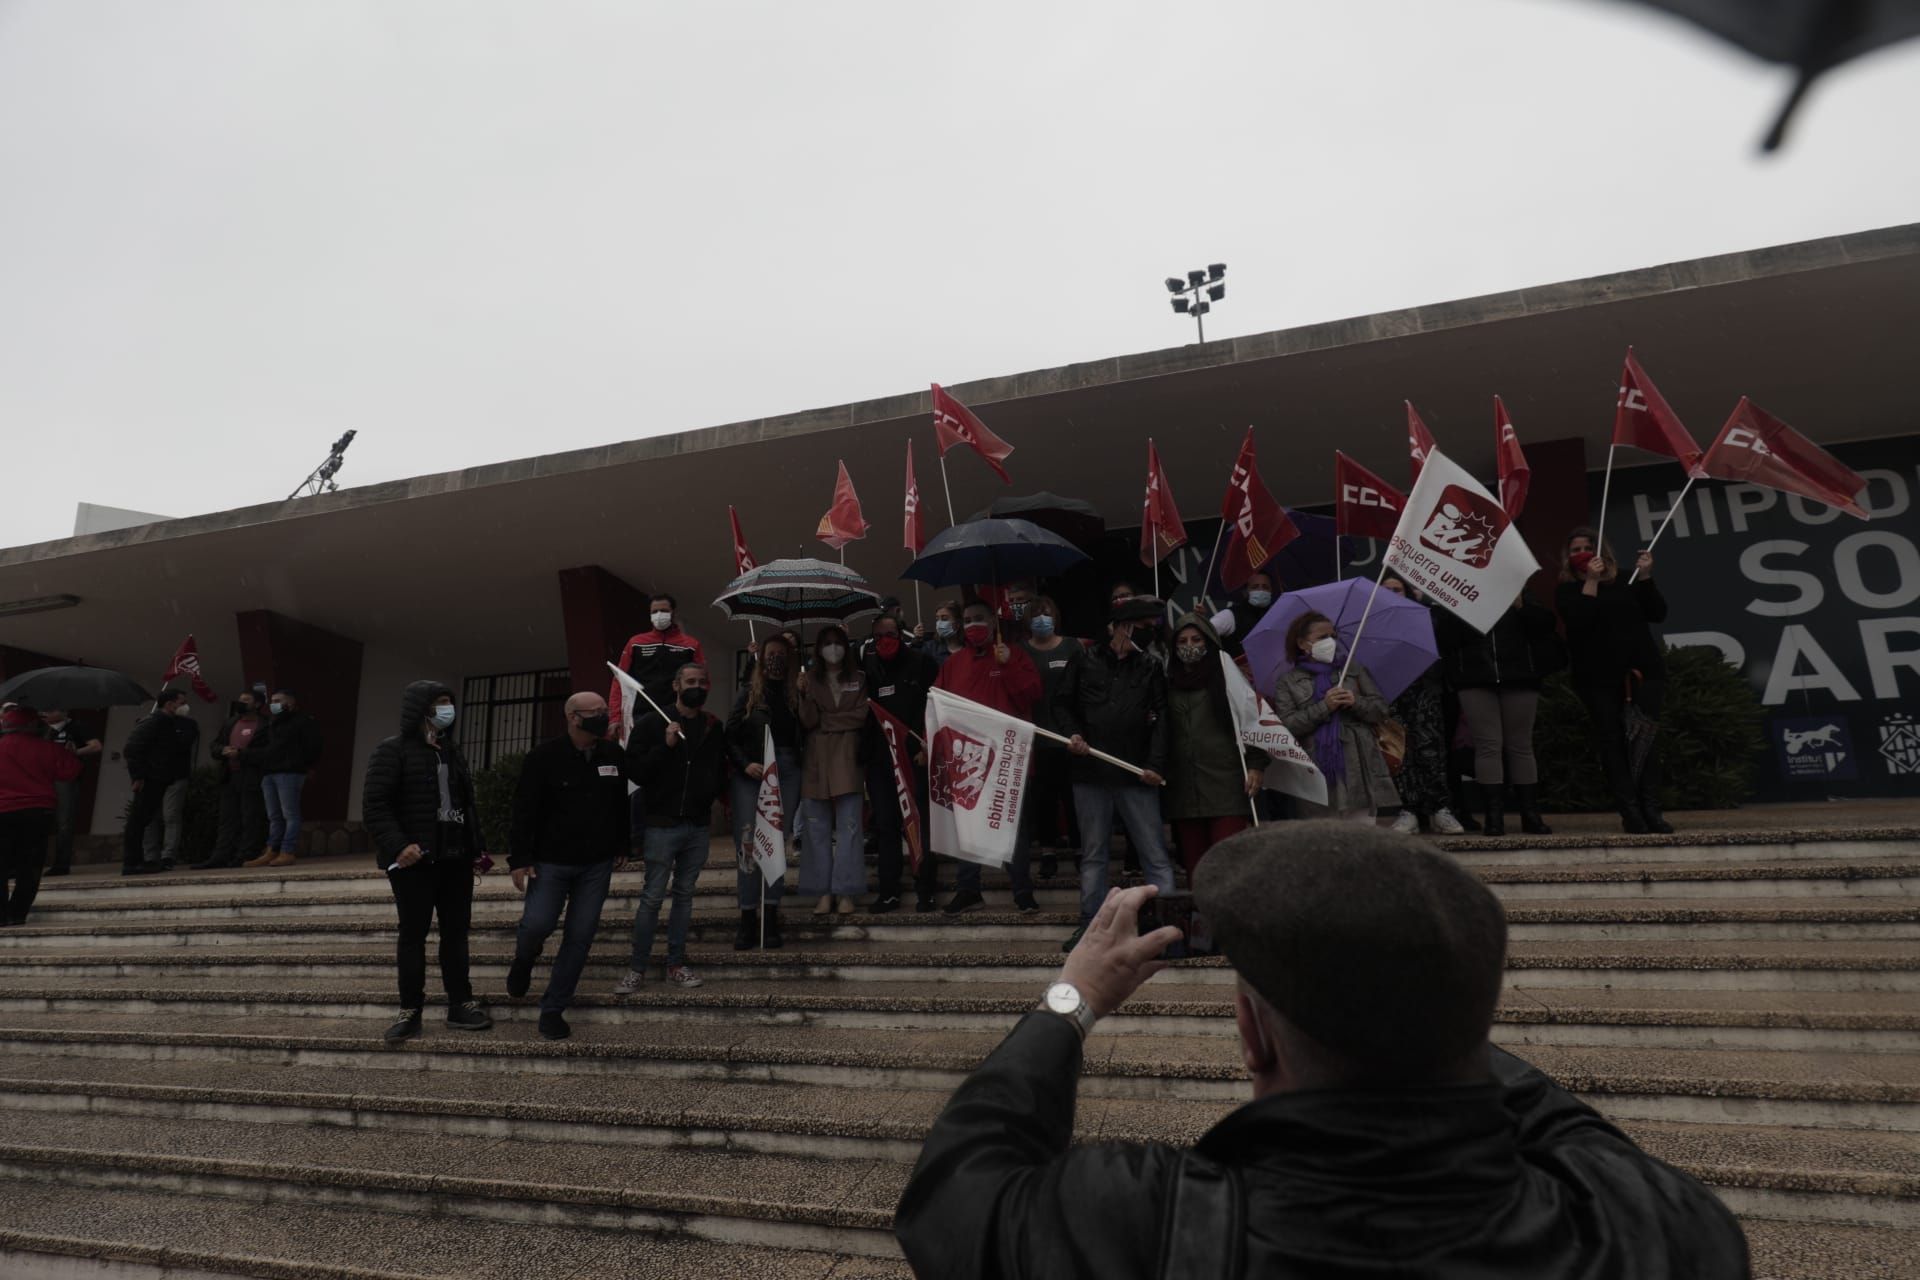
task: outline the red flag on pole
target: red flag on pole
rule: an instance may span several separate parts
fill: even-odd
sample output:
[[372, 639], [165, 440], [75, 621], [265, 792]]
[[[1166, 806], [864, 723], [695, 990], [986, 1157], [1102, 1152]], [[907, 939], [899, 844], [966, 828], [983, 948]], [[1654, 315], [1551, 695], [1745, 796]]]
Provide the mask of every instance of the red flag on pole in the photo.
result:
[[912, 443], [910, 438], [907, 442], [904, 515], [904, 548], [917, 557], [925, 546], [923, 522], [920, 510], [920, 493], [915, 475]]
[[1386, 540], [1393, 536], [1405, 505], [1405, 496], [1363, 466], [1336, 450], [1336, 534], [1342, 536], [1364, 536]]
[[1150, 438], [1148, 448], [1148, 474], [1144, 501], [1140, 548], [1141, 563], [1149, 566], [1156, 565], [1188, 540], [1154, 442]]
[[209, 703], [216, 701], [216, 695], [204, 678], [194, 636], [190, 634], [177, 650], [161, 679], [163, 685], [183, 675], [189, 676], [194, 693]]
[[1860, 500], [1866, 487], [1866, 480], [1786, 424], [1743, 397], [1700, 463], [1702, 474], [1716, 478], [1750, 482], [1822, 502], [1865, 520], [1869, 516]]
[[1003, 482], [1010, 484], [1011, 478], [1003, 464], [1014, 448], [990, 431], [973, 412], [942, 389], [939, 384], [932, 384], [934, 424], [941, 458], [955, 445], [966, 445], [980, 455]]
[[906, 724], [875, 701], [869, 700], [873, 716], [887, 743], [901, 824], [901, 831], [911, 868], [917, 872], [923, 860], [922, 821], [912, 765], [911, 732]]
[[1300, 534], [1298, 529], [1266, 489], [1257, 472], [1253, 434], [1250, 426], [1236, 462], [1222, 506], [1222, 518], [1230, 523], [1231, 535], [1220, 571], [1222, 584], [1229, 592], [1241, 588], [1252, 573], [1264, 568], [1276, 553]]
[[1496, 394], [1495, 398], [1498, 472], [1498, 493], [1503, 508], [1509, 519], [1517, 518], [1524, 506], [1530, 482], [1530, 470], [1514, 429], [1503, 403]]
[[1628, 446], [1677, 459], [1697, 478], [1703, 453], [1640, 365], [1633, 350], [1629, 347], [1621, 377], [1612, 440], [1614, 446]]
[[736, 509], [730, 505], [729, 512], [733, 545], [733, 553], [736, 565], [736, 576], [742, 575], [756, 568], [756, 562], [749, 549], [743, 533]]
[[844, 461], [840, 460], [832, 505], [817, 526], [816, 535], [820, 540], [837, 549], [843, 548], [848, 542], [863, 539], [868, 533], [860, 505]]
[[1411, 466], [1410, 471], [1410, 485], [1417, 484], [1422, 467], [1435, 448], [1434, 438], [1410, 402], [1406, 401]]

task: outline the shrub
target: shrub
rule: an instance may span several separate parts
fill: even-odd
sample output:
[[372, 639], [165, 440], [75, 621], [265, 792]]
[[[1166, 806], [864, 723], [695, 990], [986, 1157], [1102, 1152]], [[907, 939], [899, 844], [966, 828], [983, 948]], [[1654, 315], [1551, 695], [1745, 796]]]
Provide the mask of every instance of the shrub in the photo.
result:
[[499, 863], [505, 863], [511, 826], [513, 800], [525, 753], [512, 753], [499, 758], [473, 775], [476, 805], [485, 841], [482, 847], [491, 853]]
[[[1667, 678], [1659, 742], [1663, 772], [1661, 804], [1668, 809], [1731, 808], [1752, 798], [1765, 745], [1761, 708], [1755, 691], [1716, 648], [1697, 646], [1666, 650]], [[1595, 752], [1584, 707], [1564, 673], [1550, 678], [1543, 687], [1534, 736], [1543, 807], [1555, 811], [1606, 811], [1614, 807], [1601, 764]]]

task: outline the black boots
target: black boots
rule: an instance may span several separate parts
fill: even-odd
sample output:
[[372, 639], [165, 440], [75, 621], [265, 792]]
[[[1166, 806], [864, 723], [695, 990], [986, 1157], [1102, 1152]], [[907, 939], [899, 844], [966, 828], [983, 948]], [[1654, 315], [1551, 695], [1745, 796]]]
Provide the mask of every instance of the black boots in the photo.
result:
[[783, 944], [780, 919], [777, 906], [769, 905], [763, 908], [765, 948], [770, 949], [779, 949]]
[[1525, 834], [1542, 835], [1551, 834], [1551, 828], [1543, 819], [1538, 809], [1537, 796], [1537, 786], [1533, 784], [1516, 784], [1512, 789], [1515, 796], [1521, 822], [1521, 829]]
[[1486, 815], [1483, 831], [1487, 836], [1504, 836], [1506, 832], [1504, 822], [1504, 808], [1505, 790], [1502, 784], [1479, 784], [1483, 805]]
[[1648, 786], [1643, 783], [1639, 799], [1638, 809], [1648, 832], [1662, 834], [1671, 834], [1675, 829], [1665, 820], [1657, 794], [1657, 786]]
[[759, 911], [750, 908], [739, 910], [740, 920], [733, 943], [733, 950], [742, 951], [754, 949], [759, 943]]

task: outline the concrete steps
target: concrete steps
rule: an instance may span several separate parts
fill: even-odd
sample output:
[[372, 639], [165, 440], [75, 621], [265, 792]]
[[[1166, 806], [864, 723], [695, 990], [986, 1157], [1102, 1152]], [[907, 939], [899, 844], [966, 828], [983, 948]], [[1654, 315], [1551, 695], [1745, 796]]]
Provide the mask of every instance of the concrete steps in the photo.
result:
[[[989, 909], [955, 918], [906, 912], [817, 919], [790, 898], [782, 951], [733, 953], [732, 858], [718, 845], [699, 886], [690, 959], [708, 985], [616, 996], [639, 876], [618, 878], [564, 1044], [535, 1037], [532, 1002], [500, 995], [519, 901], [502, 875], [480, 885], [473, 974], [499, 1025], [489, 1034], [451, 1032], [430, 1009], [424, 1038], [393, 1049], [377, 1039], [393, 1008], [392, 909], [384, 878], [356, 858], [272, 870], [50, 880], [29, 927], [0, 930], [0, 1165], [10, 1212], [0, 1224], [0, 1275], [321, 1276], [800, 1276], [855, 1280], [906, 1275], [888, 1230], [898, 1186], [944, 1099], [1056, 972], [1077, 899], [1072, 871], [1041, 884], [1041, 913], [1012, 913], [1000, 875], [988, 873]], [[1507, 902], [1514, 941], [1494, 1037], [1568, 1084], [1658, 1155], [1706, 1180], [1748, 1222], [1759, 1276], [1920, 1274], [1920, 839], [1904, 831], [1873, 838], [1718, 836], [1447, 841]], [[1078, 1138], [1191, 1141], [1247, 1094], [1230, 1023], [1230, 971], [1193, 960], [1169, 969], [1089, 1042]]]

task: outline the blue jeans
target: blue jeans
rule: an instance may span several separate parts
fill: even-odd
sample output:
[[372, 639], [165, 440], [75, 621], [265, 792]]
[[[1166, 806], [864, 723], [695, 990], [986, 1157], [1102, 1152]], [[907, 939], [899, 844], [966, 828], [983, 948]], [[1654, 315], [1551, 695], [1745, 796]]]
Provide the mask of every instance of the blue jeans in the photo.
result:
[[[732, 817], [737, 858], [746, 858], [757, 814], [759, 782], [737, 772], [732, 775], [731, 787]], [[785, 879], [767, 883], [756, 864], [737, 869], [737, 904], [740, 910], [755, 910], [762, 906], [777, 907], [785, 892]], [[800, 757], [787, 751], [776, 749], [776, 759], [782, 784], [783, 833], [791, 849], [799, 803]]]
[[[1016, 896], [1032, 893], [1032, 880], [1030, 871], [1032, 811], [1030, 806], [1023, 804], [1013, 857], [1006, 867], [1012, 891]], [[956, 887], [959, 892], [981, 893], [983, 865], [969, 860], [954, 859], [957, 864], [955, 878]]]
[[1117, 811], [1148, 880], [1164, 894], [1174, 891], [1174, 877], [1161, 826], [1159, 799], [1156, 788], [1137, 784], [1094, 784], [1075, 782], [1072, 788], [1077, 819], [1082, 835], [1080, 862], [1080, 922], [1089, 923], [1104, 901], [1109, 887], [1108, 864], [1115, 815]]
[[516, 939], [516, 958], [535, 959], [560, 921], [563, 904], [565, 909], [565, 928], [539, 1008], [542, 1013], [562, 1013], [570, 1004], [588, 957], [611, 882], [614, 862], [605, 861], [585, 866], [545, 863], [534, 864], [535, 875], [529, 884]]
[[802, 803], [807, 839], [802, 851], [798, 891], [803, 895], [858, 895], [866, 891], [866, 873], [863, 849], [864, 831], [862, 818], [865, 796], [860, 791], [832, 797], [831, 800], [805, 798]]
[[282, 772], [263, 775], [262, 786], [269, 822], [268, 847], [277, 852], [296, 853], [301, 829], [301, 793], [307, 777], [304, 773]]
[[643, 841], [645, 876], [641, 899], [634, 925], [631, 970], [645, 973], [658, 923], [659, 910], [671, 887], [672, 902], [669, 918], [666, 964], [669, 968], [686, 964], [685, 947], [691, 918], [695, 883], [708, 858], [709, 836], [706, 824], [684, 823], [668, 827], [646, 826]]

